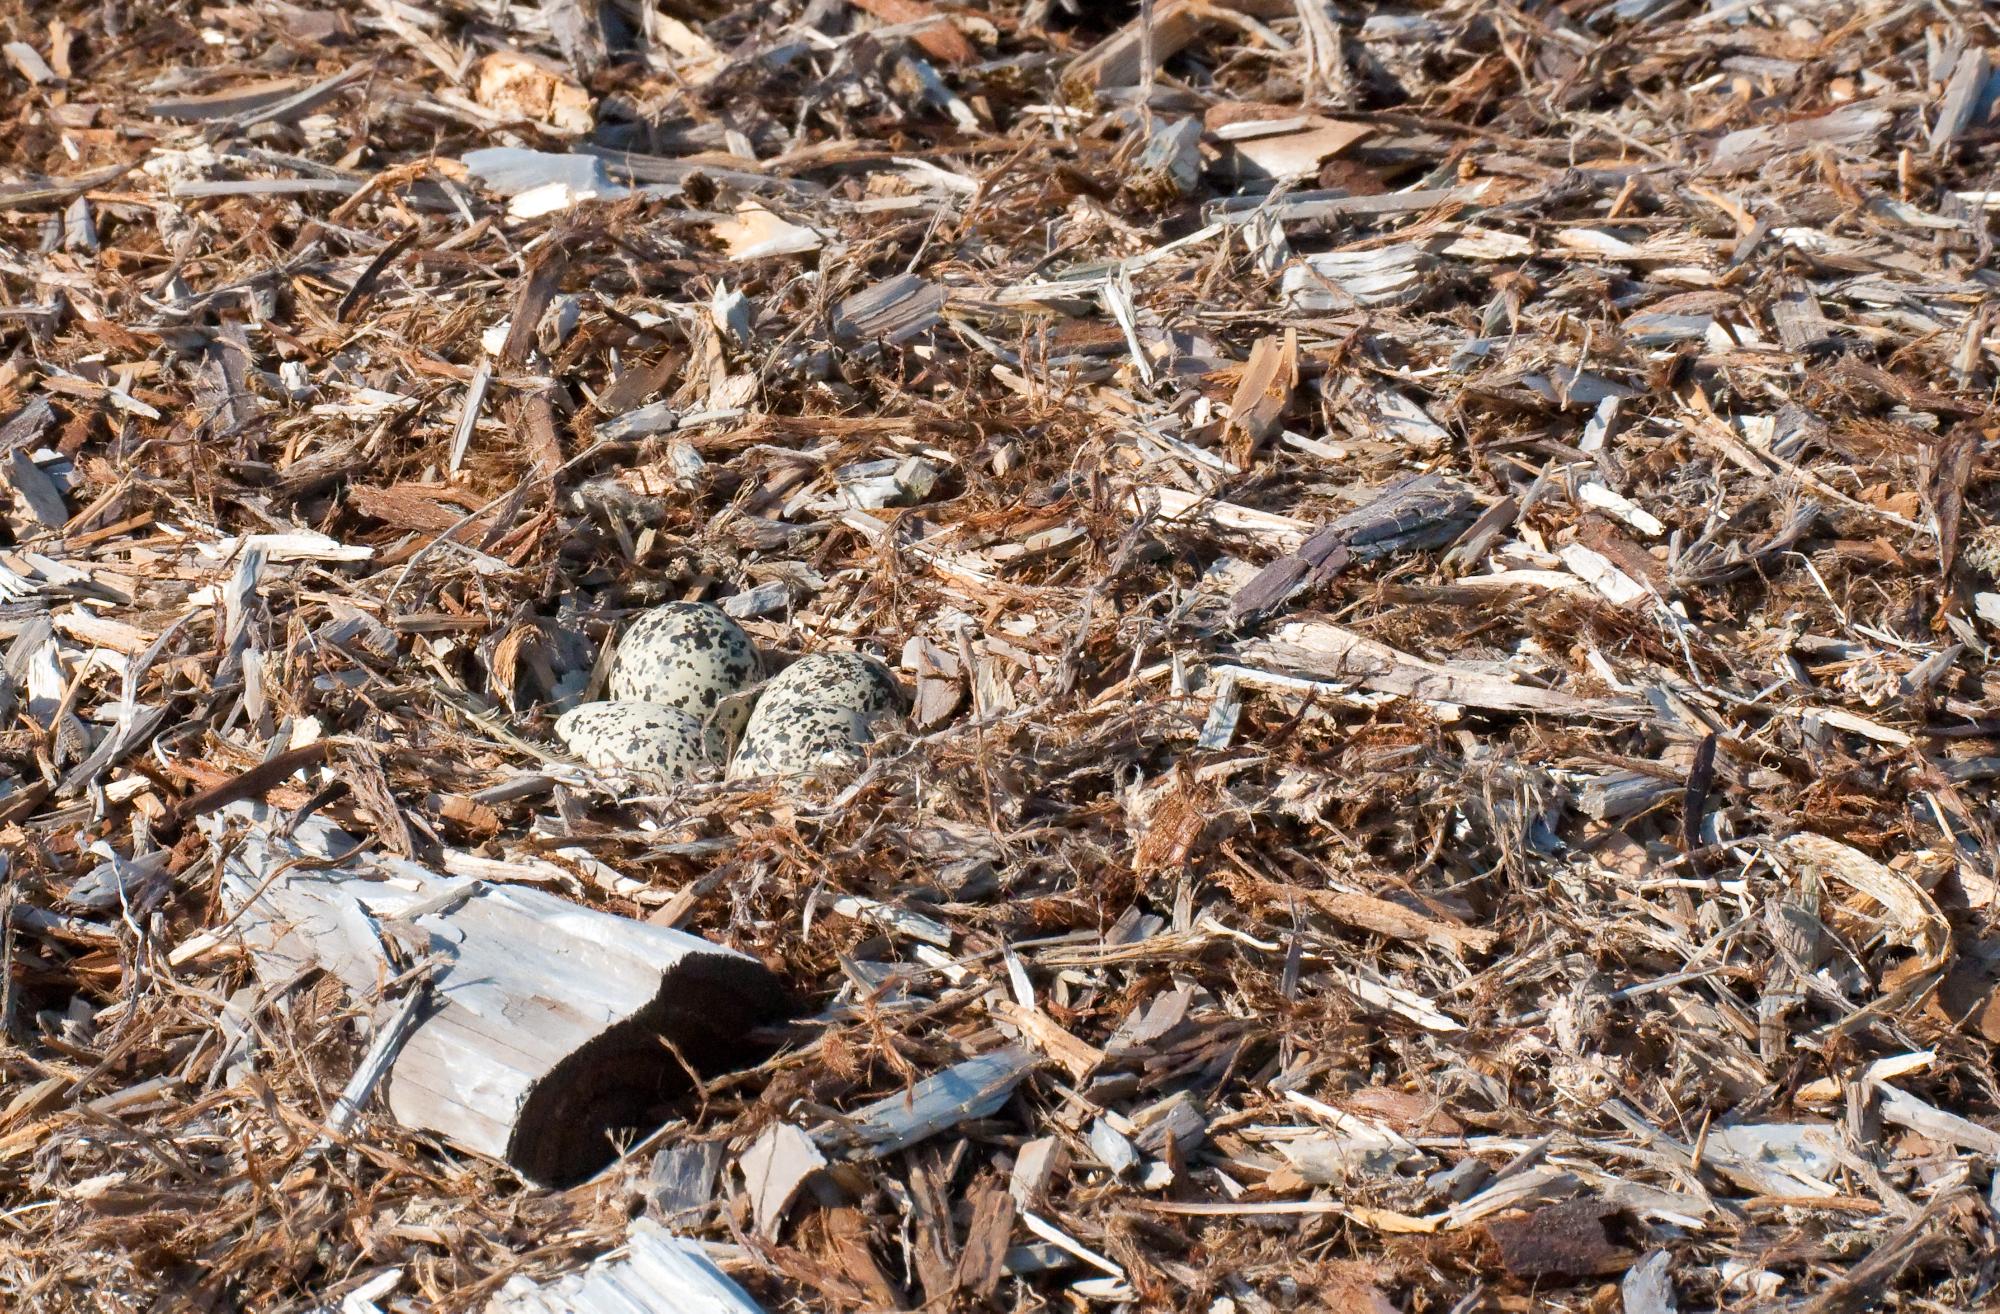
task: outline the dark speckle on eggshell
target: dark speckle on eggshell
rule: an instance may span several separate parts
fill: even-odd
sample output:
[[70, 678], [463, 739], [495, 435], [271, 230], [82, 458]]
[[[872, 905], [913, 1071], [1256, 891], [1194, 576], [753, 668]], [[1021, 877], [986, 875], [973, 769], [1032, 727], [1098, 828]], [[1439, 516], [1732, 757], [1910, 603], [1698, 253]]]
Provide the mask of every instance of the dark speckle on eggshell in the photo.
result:
[[699, 718], [680, 709], [644, 702], [620, 701], [584, 704], [566, 713], [556, 722], [556, 732], [573, 753], [589, 765], [603, 771], [625, 772], [657, 781], [671, 782], [685, 779], [720, 759]]
[[905, 702], [899, 684], [882, 664], [854, 653], [828, 653], [802, 658], [770, 681], [757, 702], [728, 773], [730, 779], [804, 774], [830, 760], [849, 766], [858, 757], [858, 747], [872, 739], [876, 722], [900, 713]]
[[613, 656], [608, 689], [613, 700], [642, 702], [678, 709], [705, 720], [713, 716], [728, 734], [740, 732], [748, 711], [740, 706], [724, 706], [724, 700], [755, 683], [761, 670], [758, 655], [748, 635], [722, 611], [708, 604], [675, 602], [654, 609], [637, 618], [621, 638]]

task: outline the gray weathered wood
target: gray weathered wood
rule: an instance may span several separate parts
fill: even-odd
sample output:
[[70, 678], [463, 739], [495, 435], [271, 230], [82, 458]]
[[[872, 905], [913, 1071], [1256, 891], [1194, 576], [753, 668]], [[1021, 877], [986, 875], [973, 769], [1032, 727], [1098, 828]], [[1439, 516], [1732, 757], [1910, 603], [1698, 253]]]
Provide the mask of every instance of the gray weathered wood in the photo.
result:
[[1676, 1308], [1671, 1280], [1667, 1273], [1672, 1259], [1668, 1252], [1660, 1250], [1649, 1254], [1628, 1271], [1621, 1283], [1621, 1298], [1625, 1314], [1675, 1314]]
[[1332, 679], [1356, 680], [1368, 689], [1428, 700], [1500, 711], [1529, 712], [1563, 716], [1626, 716], [1626, 711], [1612, 704], [1518, 683], [1476, 668], [1427, 662], [1327, 622], [1312, 620], [1285, 623], [1270, 637], [1244, 646], [1245, 658], [1274, 669]]
[[540, 1284], [522, 1275], [513, 1276], [485, 1307], [486, 1314], [762, 1314], [761, 1308], [743, 1289], [720, 1270], [695, 1240], [675, 1235], [651, 1220], [641, 1218], [631, 1225], [623, 1251], [601, 1258], [584, 1270]]
[[745, 1033], [782, 1012], [783, 993], [775, 977], [757, 960], [689, 935], [582, 907], [537, 888], [455, 880], [410, 861], [376, 855], [342, 858], [356, 842], [316, 817], [282, 838], [270, 808], [238, 802], [203, 819], [222, 860], [222, 897], [232, 920], [224, 933], [241, 937], [261, 978], [274, 981], [316, 965], [342, 981], [358, 1000], [374, 1002], [378, 986], [427, 958], [435, 1006], [416, 1021], [382, 1084], [388, 1109], [399, 1121], [508, 1163], [530, 1180], [553, 1185], [578, 1181], [615, 1158], [614, 1133], [650, 1130], [690, 1082], [682, 1061], [710, 1071], [741, 1055]]
[[1296, 552], [1274, 561], [1237, 592], [1231, 603], [1232, 618], [1239, 626], [1274, 612], [1300, 592], [1332, 579], [1353, 559], [1368, 560], [1395, 553], [1443, 546], [1455, 539], [1473, 517], [1477, 502], [1471, 489], [1455, 480], [1433, 475], [1415, 475], [1393, 481], [1374, 498], [1314, 533]]
[[957, 1064], [917, 1083], [907, 1092], [895, 1094], [862, 1108], [830, 1138], [851, 1140], [862, 1155], [871, 1157], [902, 1149], [961, 1122], [990, 1115], [1006, 1101], [1017, 1084], [1039, 1061], [1031, 1051], [1019, 1046], [1007, 1046]]

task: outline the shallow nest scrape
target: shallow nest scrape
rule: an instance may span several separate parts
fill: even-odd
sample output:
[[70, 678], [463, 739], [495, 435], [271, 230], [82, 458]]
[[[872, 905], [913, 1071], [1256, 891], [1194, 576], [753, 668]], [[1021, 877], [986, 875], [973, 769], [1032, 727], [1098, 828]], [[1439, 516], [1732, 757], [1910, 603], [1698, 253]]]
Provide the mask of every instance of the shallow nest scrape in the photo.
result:
[[[767, 1308], [1558, 1309], [1972, 1307], [1994, 1300], [2000, 955], [1993, 644], [2000, 629], [2000, 277], [2000, 26], [1979, 6], [1448, 3], [1400, 9], [1309, 0], [954, 6], [928, 0], [157, 5], [0, 0], [0, 482], [0, 843], [7, 861], [0, 1050], [0, 1290], [21, 1310], [479, 1310], [514, 1276], [545, 1280], [613, 1251], [642, 1212], [689, 1236]], [[593, 907], [690, 929], [770, 963], [801, 1004], [749, 1068], [703, 1080], [605, 1174], [558, 1192], [396, 1122], [379, 1100], [328, 1132], [382, 1005], [312, 971], [275, 984], [252, 974], [197, 818], [235, 793], [328, 818], [374, 850], [437, 866], [451, 852], [509, 863]], [[858, 648], [895, 665], [915, 702], [852, 779], [692, 783], [665, 795], [620, 794], [562, 757], [551, 727], [640, 608], [690, 598], [727, 603], [772, 653]], [[858, 1110], [1015, 1044], [1033, 1060], [999, 1101], [887, 1154], [853, 1148]], [[826, 1147], [830, 1163], [772, 1206], [767, 1149], [783, 1125]]]

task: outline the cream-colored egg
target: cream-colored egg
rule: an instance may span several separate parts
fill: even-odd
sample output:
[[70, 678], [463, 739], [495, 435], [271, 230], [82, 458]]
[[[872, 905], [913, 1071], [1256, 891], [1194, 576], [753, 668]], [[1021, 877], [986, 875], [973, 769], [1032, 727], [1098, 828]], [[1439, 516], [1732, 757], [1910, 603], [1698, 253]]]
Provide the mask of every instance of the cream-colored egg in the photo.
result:
[[609, 690], [612, 700], [645, 703], [676, 709], [719, 727], [729, 739], [740, 733], [748, 716], [747, 700], [731, 698], [756, 683], [760, 670], [758, 654], [748, 635], [718, 608], [706, 604], [678, 602], [653, 609], [636, 619], [618, 642], [610, 669]]
[[601, 771], [622, 773], [652, 783], [671, 783], [683, 780], [722, 760], [714, 732], [705, 735], [702, 720], [675, 707], [636, 701], [586, 703], [564, 714], [556, 723], [555, 732], [578, 758]]
[[903, 695], [893, 676], [877, 662], [856, 654], [836, 653], [805, 657], [770, 680], [757, 701], [728, 772], [730, 780], [806, 774], [824, 766], [849, 770], [859, 759], [861, 746], [871, 741], [879, 722], [902, 711]]

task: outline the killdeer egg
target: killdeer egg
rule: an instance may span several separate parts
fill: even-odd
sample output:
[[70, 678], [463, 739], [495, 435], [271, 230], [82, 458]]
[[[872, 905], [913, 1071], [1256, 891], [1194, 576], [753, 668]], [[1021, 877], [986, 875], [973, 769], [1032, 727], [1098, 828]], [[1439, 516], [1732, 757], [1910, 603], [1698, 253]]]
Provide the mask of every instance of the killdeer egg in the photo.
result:
[[644, 613], [625, 631], [614, 653], [608, 682], [611, 699], [647, 703], [679, 710], [720, 728], [728, 738], [740, 733], [749, 714], [745, 700], [728, 700], [757, 680], [761, 664], [749, 636], [721, 610], [707, 604], [674, 602]]
[[649, 702], [619, 701], [584, 704], [565, 713], [556, 721], [555, 732], [577, 757], [598, 770], [625, 774], [654, 783], [672, 783], [688, 778], [721, 759], [715, 733], [704, 734], [703, 720], [684, 710]]
[[728, 772], [730, 780], [805, 774], [824, 764], [850, 768], [858, 759], [860, 746], [872, 740], [876, 723], [902, 711], [903, 695], [893, 676], [879, 663], [856, 654], [835, 653], [806, 656], [770, 680], [757, 701]]

